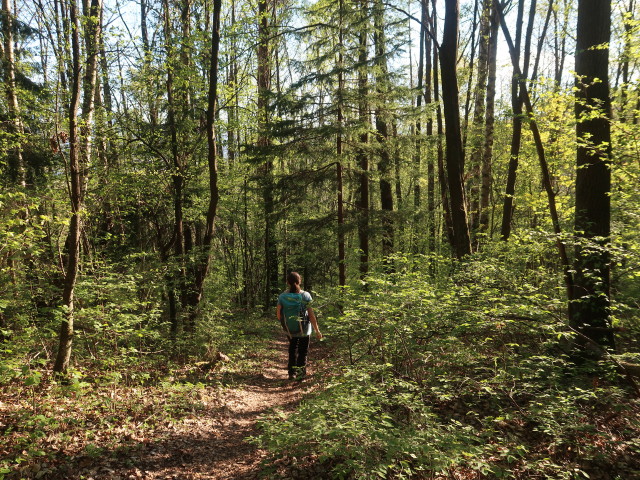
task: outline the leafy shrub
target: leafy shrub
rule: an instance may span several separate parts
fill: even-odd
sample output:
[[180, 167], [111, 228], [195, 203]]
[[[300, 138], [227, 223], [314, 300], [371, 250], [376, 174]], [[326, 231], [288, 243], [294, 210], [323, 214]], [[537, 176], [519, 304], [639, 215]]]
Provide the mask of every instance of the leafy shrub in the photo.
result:
[[[632, 399], [610, 361], [574, 363], [570, 358], [572, 333], [565, 327], [562, 282], [546, 259], [553, 244], [535, 233], [479, 254], [461, 264], [452, 264], [435, 275], [426, 258], [397, 260], [396, 264], [404, 267], [389, 275], [376, 274], [368, 279], [366, 289], [337, 292], [335, 303], [342, 311], [326, 308], [325, 333], [334, 338], [336, 371], [321, 394], [308, 398], [294, 414], [279, 413], [264, 419], [258, 441], [276, 457], [304, 457], [328, 470], [330, 478], [443, 478], [465, 473], [471, 478], [555, 478], [559, 479], [632, 477], [639, 473], [640, 455], [635, 444], [640, 425], [636, 421], [639, 405]], [[515, 250], [528, 259], [526, 268], [513, 260]]]

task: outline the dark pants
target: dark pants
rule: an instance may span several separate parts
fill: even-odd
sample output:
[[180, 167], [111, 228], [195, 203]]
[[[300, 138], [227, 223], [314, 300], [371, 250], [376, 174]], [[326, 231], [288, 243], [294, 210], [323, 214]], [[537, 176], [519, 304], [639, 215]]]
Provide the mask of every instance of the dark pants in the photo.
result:
[[288, 371], [290, 377], [295, 375], [302, 376], [306, 375], [306, 363], [310, 338], [309, 335], [305, 337], [292, 337], [289, 344], [289, 348]]

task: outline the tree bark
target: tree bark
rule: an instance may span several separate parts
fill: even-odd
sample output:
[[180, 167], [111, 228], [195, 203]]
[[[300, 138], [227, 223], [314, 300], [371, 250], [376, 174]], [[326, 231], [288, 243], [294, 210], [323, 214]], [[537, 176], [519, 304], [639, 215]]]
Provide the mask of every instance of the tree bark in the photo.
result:
[[264, 204], [265, 226], [265, 275], [264, 306], [265, 310], [270, 310], [279, 285], [277, 248], [275, 235], [276, 231], [276, 221], [274, 213], [274, 206], [273, 164], [270, 154], [267, 150], [271, 143], [266, 131], [269, 123], [269, 114], [268, 95], [271, 84], [271, 72], [269, 38], [270, 34], [268, 5], [267, 0], [259, 0], [258, 5], [258, 19], [257, 76], [258, 100], [257, 98], [259, 137], [257, 143], [266, 159], [263, 163], [262, 191]]
[[[513, 120], [510, 154], [503, 206], [503, 211], [501, 229], [501, 239], [507, 241], [511, 233], [513, 215], [515, 208], [515, 188], [521, 143], [523, 117], [522, 119], [524, 95], [519, 88], [520, 83], [515, 70], [512, 77], [511, 98], [513, 113]], [[523, 76], [526, 80], [528, 74], [529, 54], [535, 14], [536, 1], [533, 0], [531, 6], [525, 42], [525, 59], [523, 65]], [[553, 0], [550, 0], [542, 33], [540, 38], [535, 63], [532, 74], [532, 79], [536, 77], [543, 44], [554, 4]], [[520, 61], [519, 39], [521, 36], [522, 20], [516, 22], [516, 50], [515, 61]], [[520, 15], [521, 8], [518, 13]]]
[[[359, 174], [358, 201], [358, 232], [360, 255], [359, 271], [362, 281], [367, 276], [369, 268], [369, 159], [366, 144], [368, 143], [369, 115], [367, 98], [368, 94], [367, 64], [368, 54], [368, 29], [366, 23], [360, 27], [358, 49], [358, 116], [362, 132], [359, 139], [360, 143], [357, 152], [357, 162], [360, 170]], [[368, 0], [360, 0], [362, 15], [367, 15], [368, 5]]]
[[[419, 36], [419, 46], [417, 76], [417, 87], [418, 93], [416, 97], [416, 106], [420, 116], [422, 104], [425, 93], [423, 89], [424, 73], [425, 45], [426, 30], [428, 23], [428, 0], [421, 0], [421, 20]], [[415, 182], [413, 190], [414, 198], [414, 209], [417, 213], [421, 206], [421, 186], [418, 180], [421, 175], [422, 152], [421, 121], [419, 116], [415, 124], [415, 142], [413, 160], [415, 174], [417, 178]], [[420, 218], [416, 215], [416, 219]]]
[[167, 122], [170, 135], [170, 145], [173, 168], [172, 176], [174, 221], [173, 242], [173, 254], [178, 265], [174, 272], [168, 276], [169, 308], [172, 337], [176, 335], [179, 328], [179, 309], [177, 303], [176, 289], [182, 291], [185, 280], [184, 256], [185, 252], [184, 243], [184, 223], [183, 206], [184, 166], [179, 150], [176, 114], [176, 103], [174, 82], [175, 48], [173, 44], [171, 21], [171, 14], [169, 0], [163, 0], [164, 13], [165, 47], [168, 65], [166, 75], [167, 107]]
[[623, 24], [623, 46], [621, 70], [622, 78], [622, 84], [620, 87], [620, 108], [619, 117], [621, 122], [626, 122], [629, 109], [627, 107], [630, 76], [630, 63], [632, 59], [633, 40], [634, 30], [637, 31], [637, 27], [634, 24], [634, 8], [635, 0], [629, 0], [628, 7], [624, 13]]
[[474, 77], [474, 71], [476, 64], [476, 51], [478, 47], [478, 42], [476, 42], [476, 31], [479, 27], [478, 14], [480, 0], [474, 0], [474, 7], [472, 25], [470, 36], [471, 40], [471, 51], [468, 57], [469, 71], [468, 75], [466, 99], [465, 100], [463, 126], [462, 124], [463, 136], [462, 142], [463, 144], [463, 152], [466, 158], [467, 135], [469, 130], [468, 126], [469, 122], [469, 116], [471, 112], [471, 103], [473, 90], [472, 86]]
[[461, 258], [471, 252], [471, 246], [467, 221], [467, 215], [463, 173], [463, 153], [460, 120], [457, 75], [457, 50], [459, 15], [458, 0], [445, 0], [445, 16], [443, 38], [440, 50], [440, 60], [442, 83], [442, 94], [446, 131], [446, 166], [451, 205], [451, 212], [454, 242], [453, 249], [457, 258]]
[[577, 147], [576, 198], [575, 231], [579, 240], [575, 252], [573, 297], [570, 301], [571, 323], [574, 328], [584, 329], [587, 336], [606, 348], [613, 350], [615, 346], [613, 333], [594, 333], [593, 328], [610, 328], [610, 258], [607, 247], [610, 240], [611, 140], [610, 124], [611, 108], [608, 76], [609, 58], [609, 45], [611, 34], [611, 2], [607, 0], [579, 0], [576, 45], [576, 100], [575, 104]]
[[474, 92], [474, 111], [471, 126], [468, 168], [471, 172], [469, 193], [470, 199], [470, 210], [472, 233], [476, 233], [479, 223], [479, 177], [480, 167], [483, 156], [483, 144], [486, 107], [486, 102], [488, 94], [487, 81], [489, 65], [489, 57], [491, 30], [491, 22], [492, 0], [483, 0], [480, 17], [479, 28], [479, 39], [477, 67], [477, 80]]
[[2, 0], [2, 12], [5, 19], [3, 37], [4, 37], [3, 54], [4, 87], [7, 100], [7, 110], [11, 132], [15, 136], [11, 141], [15, 144], [8, 159], [8, 163], [10, 176], [14, 182], [24, 188], [26, 185], [26, 174], [21, 144], [23, 140], [24, 130], [20, 114], [20, 110], [17, 92], [16, 77], [16, 62], [14, 50], [14, 38], [13, 34], [14, 26], [14, 18], [12, 13], [10, 0]]
[[492, 5], [491, 10], [491, 20], [488, 62], [487, 93], [486, 108], [485, 129], [481, 168], [480, 169], [480, 187], [478, 219], [478, 233], [485, 234], [489, 231], [489, 207], [492, 182], [492, 163], [495, 123], [496, 67], [497, 69], [497, 53], [499, 22], [496, 9]]
[[[433, 137], [434, 129], [433, 115], [429, 115], [426, 125], [426, 135], [429, 140], [428, 158], [427, 167], [427, 205], [428, 239], [427, 243], [429, 251], [435, 251], [436, 243], [436, 206], [435, 197], [436, 171], [437, 159], [441, 153], [436, 153], [436, 160], [433, 159], [433, 144], [441, 145], [440, 137], [442, 132], [439, 132], [437, 139]], [[431, 104], [437, 97], [434, 86], [435, 80], [432, 79], [437, 75], [437, 68], [436, 47], [432, 48], [433, 40], [425, 31], [424, 39], [425, 61], [425, 77], [424, 96], [426, 105]], [[431, 13], [432, 24], [435, 24], [435, 7]], [[428, 10], [428, 0], [425, 0], [423, 9]], [[425, 22], [429, 17], [429, 12], [425, 12]], [[438, 152], [442, 149], [437, 146], [435, 151]]]
[[386, 97], [389, 91], [384, 28], [384, 17], [383, 6], [381, 0], [376, 0], [374, 16], [375, 71], [376, 89], [377, 98], [375, 112], [375, 123], [379, 154], [378, 169], [380, 176], [379, 184], [382, 215], [382, 252], [385, 264], [389, 266], [389, 256], [393, 253], [394, 241], [394, 227], [392, 218], [393, 206], [393, 195], [390, 177], [392, 162], [389, 141], [389, 115], [386, 104]]
[[[69, 168], [71, 215], [67, 243], [69, 249], [65, 272], [63, 296], [64, 319], [60, 327], [59, 345], [53, 370], [57, 373], [65, 373], [69, 366], [71, 356], [74, 330], [74, 294], [80, 257], [80, 242], [82, 227], [82, 211], [84, 207], [84, 194], [86, 171], [89, 161], [89, 138], [83, 138], [83, 135], [89, 137], [91, 124], [93, 120], [93, 104], [96, 84], [98, 47], [101, 33], [100, 20], [102, 5], [101, 0], [92, 0], [89, 10], [84, 13], [89, 18], [85, 23], [85, 48], [86, 54], [84, 82], [89, 82], [83, 86], [81, 75], [82, 66], [80, 48], [80, 24], [75, 0], [69, 0], [69, 9], [71, 36], [71, 56], [72, 66], [70, 103], [68, 112], [69, 130]], [[78, 109], [80, 105], [80, 91], [91, 98], [83, 98], [82, 120], [78, 123]], [[81, 129], [79, 123], [84, 124]]]
[[536, 121], [530, 96], [528, 92], [526, 79], [524, 78], [520, 69], [516, 49], [505, 22], [503, 14], [498, 0], [495, 0], [501, 27], [508, 46], [515, 74], [519, 80], [519, 87], [522, 93], [523, 102], [528, 116], [528, 122], [533, 136], [537, 154], [541, 168], [542, 180], [547, 195], [551, 220], [556, 238], [556, 243], [560, 256], [564, 272], [564, 277], [568, 298], [572, 297], [572, 288], [573, 280], [565, 245], [561, 238], [561, 229], [555, 201], [555, 196], [547, 163], [543, 141]]
[[[446, 172], [444, 160], [444, 148], [443, 144], [444, 130], [444, 126], [440, 96], [440, 82], [438, 54], [438, 48], [433, 48], [433, 93], [434, 99], [437, 103], [436, 112], [436, 137], [437, 159], [437, 172], [438, 182], [440, 189], [440, 197], [443, 211], [444, 229], [444, 233], [449, 244], [453, 248], [454, 244], [453, 227], [449, 195], [449, 191], [446, 176]], [[437, 38], [436, 7], [436, 0], [432, 0], [432, 13], [433, 37]]]
[[[148, 13], [148, 0], [140, 0], [140, 8], [141, 36], [143, 51], [145, 69], [149, 70], [152, 60], [152, 53], [149, 39], [147, 23]], [[149, 117], [152, 128], [158, 126], [158, 112], [155, 100], [151, 94], [148, 99], [149, 107]]]
[[345, 243], [344, 220], [344, 204], [343, 197], [344, 193], [343, 178], [343, 167], [342, 163], [343, 151], [343, 134], [344, 114], [343, 110], [344, 92], [344, 27], [343, 23], [344, 9], [344, 1], [340, 0], [339, 5], [338, 48], [338, 87], [336, 103], [337, 105], [337, 117], [338, 131], [336, 139], [336, 154], [337, 158], [336, 167], [337, 195], [337, 221], [338, 265], [339, 274], [338, 283], [341, 288], [346, 285]]
[[198, 307], [202, 299], [204, 283], [208, 272], [211, 260], [211, 247], [215, 230], [215, 221], [219, 199], [218, 176], [218, 159], [215, 122], [216, 116], [219, 61], [221, 0], [213, 0], [213, 26], [211, 36], [211, 42], [208, 99], [208, 106], [206, 116], [207, 139], [208, 153], [207, 157], [209, 178], [209, 203], [206, 218], [206, 225], [201, 245], [197, 246], [192, 274], [191, 284], [189, 291], [187, 306], [188, 310], [188, 324], [194, 326]]

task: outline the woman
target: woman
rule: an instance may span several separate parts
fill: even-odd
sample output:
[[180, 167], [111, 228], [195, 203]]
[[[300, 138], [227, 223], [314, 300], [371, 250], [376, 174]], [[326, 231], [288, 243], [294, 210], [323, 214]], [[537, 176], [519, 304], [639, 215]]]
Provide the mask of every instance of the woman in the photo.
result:
[[319, 330], [316, 318], [312, 308], [308, 307], [312, 300], [311, 294], [300, 289], [301, 277], [297, 272], [292, 272], [286, 277], [289, 288], [278, 297], [277, 316], [288, 336], [290, 341], [289, 346], [288, 371], [289, 379], [303, 379], [306, 373], [306, 365], [311, 329], [315, 331], [319, 339], [324, 338]]

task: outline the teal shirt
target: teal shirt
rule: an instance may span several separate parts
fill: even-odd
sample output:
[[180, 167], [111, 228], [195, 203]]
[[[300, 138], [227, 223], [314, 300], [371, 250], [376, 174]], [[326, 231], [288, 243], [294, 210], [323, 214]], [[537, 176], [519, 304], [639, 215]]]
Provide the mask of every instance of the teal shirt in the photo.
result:
[[302, 291], [299, 293], [284, 292], [278, 296], [278, 305], [282, 306], [281, 311], [290, 334], [294, 337], [305, 337], [310, 335], [312, 331], [312, 327], [310, 321], [306, 328], [301, 331], [300, 324], [300, 317], [299, 315], [301, 308], [307, 308], [312, 301], [311, 295], [307, 291]]

